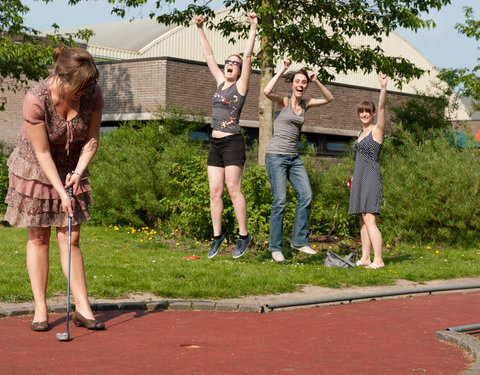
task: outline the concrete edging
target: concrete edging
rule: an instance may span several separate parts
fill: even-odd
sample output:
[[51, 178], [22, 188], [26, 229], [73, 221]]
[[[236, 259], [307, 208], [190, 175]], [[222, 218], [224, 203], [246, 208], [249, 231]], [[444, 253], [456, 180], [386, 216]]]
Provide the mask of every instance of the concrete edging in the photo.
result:
[[[165, 300], [161, 301], [133, 302], [107, 302], [91, 303], [91, 307], [94, 312], [111, 311], [163, 311], [167, 310], [178, 311], [220, 311], [241, 312], [264, 313], [264, 308], [261, 304], [241, 303], [237, 303], [225, 301], [213, 301], [207, 300], [203, 301], [193, 300]], [[0, 308], [0, 318], [16, 317], [17, 316], [30, 315], [34, 313], [33, 303], [31, 306], [23, 306], [7, 308]], [[62, 304], [49, 305], [49, 312], [61, 314], [66, 312], [66, 306]], [[70, 306], [74, 311], [74, 303]]]
[[480, 374], [480, 340], [466, 334], [453, 331], [437, 331], [435, 335], [436, 339], [448, 343], [458, 346], [463, 349], [474, 358], [475, 364], [469, 369], [461, 373], [460, 375], [473, 375]]

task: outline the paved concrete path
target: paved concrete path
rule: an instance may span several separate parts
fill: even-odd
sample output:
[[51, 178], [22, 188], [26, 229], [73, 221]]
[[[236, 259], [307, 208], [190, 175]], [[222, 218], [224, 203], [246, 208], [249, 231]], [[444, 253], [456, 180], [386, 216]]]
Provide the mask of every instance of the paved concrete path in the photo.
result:
[[97, 313], [97, 318], [106, 323], [108, 330], [101, 332], [93, 332], [71, 326], [72, 342], [58, 342], [54, 333], [65, 332], [64, 315], [50, 315], [50, 321], [54, 326], [50, 332], [36, 334], [27, 329], [32, 316], [11, 317], [0, 320], [0, 374], [279, 374], [370, 374], [435, 374], [458, 374], [472, 366], [473, 362], [460, 348], [435, 340], [435, 332], [449, 327], [479, 323], [480, 291], [380, 300], [343, 305], [325, 306], [260, 314], [239, 312], [201, 311], [114, 311]]

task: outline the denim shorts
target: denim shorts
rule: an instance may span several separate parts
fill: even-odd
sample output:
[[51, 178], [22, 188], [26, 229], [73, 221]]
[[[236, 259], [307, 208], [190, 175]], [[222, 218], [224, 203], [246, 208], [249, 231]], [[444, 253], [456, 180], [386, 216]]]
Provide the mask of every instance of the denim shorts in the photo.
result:
[[245, 144], [243, 136], [240, 134], [235, 134], [220, 138], [210, 138], [210, 147], [207, 162], [207, 166], [223, 167], [231, 165], [244, 165], [246, 158]]

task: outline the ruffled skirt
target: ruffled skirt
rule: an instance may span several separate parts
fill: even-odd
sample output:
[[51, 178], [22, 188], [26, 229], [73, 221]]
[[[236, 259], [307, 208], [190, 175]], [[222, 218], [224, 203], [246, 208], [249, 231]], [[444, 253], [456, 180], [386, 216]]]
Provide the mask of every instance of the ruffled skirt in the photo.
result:
[[[68, 225], [68, 218], [62, 209], [60, 196], [50, 183], [37, 163], [22, 157], [22, 152], [17, 148], [12, 153], [7, 163], [9, 167], [9, 187], [5, 201], [8, 205], [5, 220], [15, 227], [64, 227]], [[74, 197], [74, 208], [73, 225], [84, 223], [91, 218], [87, 207], [94, 202], [91, 193], [91, 187], [86, 177], [80, 183], [78, 192]], [[76, 167], [79, 155], [75, 152], [68, 157], [63, 154], [59, 155], [51, 153], [62, 181], [65, 181], [66, 175]]]

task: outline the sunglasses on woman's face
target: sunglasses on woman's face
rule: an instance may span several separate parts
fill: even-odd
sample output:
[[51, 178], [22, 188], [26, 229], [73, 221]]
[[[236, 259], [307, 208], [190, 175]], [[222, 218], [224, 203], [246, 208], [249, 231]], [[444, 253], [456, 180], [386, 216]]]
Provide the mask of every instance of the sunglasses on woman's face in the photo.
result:
[[241, 62], [236, 61], [227, 59], [226, 61], [225, 59], [225, 65], [230, 64], [240, 67], [241, 66]]

